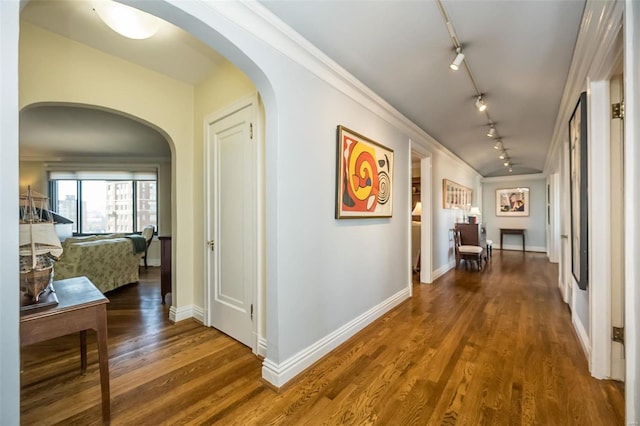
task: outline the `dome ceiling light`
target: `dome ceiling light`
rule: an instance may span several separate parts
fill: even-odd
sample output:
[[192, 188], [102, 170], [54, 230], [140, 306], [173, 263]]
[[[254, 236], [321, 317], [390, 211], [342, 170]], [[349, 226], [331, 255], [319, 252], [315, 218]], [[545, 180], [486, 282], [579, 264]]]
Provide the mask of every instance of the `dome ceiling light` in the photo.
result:
[[111, 0], [93, 0], [94, 9], [102, 21], [114, 31], [130, 39], [147, 39], [154, 35], [160, 27], [161, 21], [159, 18], [137, 9]]

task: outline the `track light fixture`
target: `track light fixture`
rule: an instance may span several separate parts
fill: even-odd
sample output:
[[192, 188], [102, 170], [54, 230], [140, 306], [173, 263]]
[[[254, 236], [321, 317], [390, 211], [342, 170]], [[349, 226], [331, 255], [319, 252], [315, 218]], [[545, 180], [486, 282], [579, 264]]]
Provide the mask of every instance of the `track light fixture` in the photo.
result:
[[487, 106], [485, 102], [482, 98], [482, 96], [478, 96], [478, 97], [475, 104], [478, 111], [483, 112], [487, 109]]
[[456, 50], [457, 54], [454, 60], [450, 65], [450, 68], [455, 71], [457, 71], [464, 60], [465, 56], [462, 52], [461, 47], [457, 47]]
[[488, 138], [494, 138], [495, 142], [493, 146], [500, 153], [499, 157], [504, 163], [510, 173], [513, 171], [512, 164], [499, 134], [489, 113], [487, 104], [483, 98], [483, 93], [478, 86], [471, 69], [469, 61], [462, 52], [462, 44], [455, 31], [454, 26], [444, 6], [444, 0], [435, 0], [441, 13], [443, 21], [445, 25], [452, 43], [452, 47], [456, 50], [456, 55], [452, 63], [450, 63], [450, 68], [455, 71], [459, 70], [463, 63], [474, 90], [475, 104], [477, 110], [485, 115], [489, 125], [490, 126], [486, 134]]

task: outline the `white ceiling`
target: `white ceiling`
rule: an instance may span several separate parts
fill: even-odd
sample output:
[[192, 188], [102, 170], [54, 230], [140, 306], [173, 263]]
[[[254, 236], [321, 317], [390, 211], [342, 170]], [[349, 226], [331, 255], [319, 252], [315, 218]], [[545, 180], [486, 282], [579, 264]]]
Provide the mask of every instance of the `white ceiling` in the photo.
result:
[[[455, 56], [451, 39], [435, 0], [341, 1], [306, 0], [302, 1], [265, 1], [261, 3], [432, 136], [486, 177], [509, 174], [493, 148], [493, 141], [485, 136], [489, 119], [474, 108], [474, 89], [464, 69], [454, 73], [448, 66]], [[540, 172], [544, 166], [584, 7], [584, 0], [448, 0], [444, 4], [479, 88], [490, 107], [488, 111], [514, 163], [513, 174]], [[112, 32], [94, 15], [88, 2], [77, 0], [48, 1], [31, 0], [23, 12], [23, 19], [49, 30], [192, 84], [196, 83], [224, 59], [195, 39], [168, 24], [158, 36], [145, 41], [130, 41]], [[21, 143], [34, 142], [21, 139]]]

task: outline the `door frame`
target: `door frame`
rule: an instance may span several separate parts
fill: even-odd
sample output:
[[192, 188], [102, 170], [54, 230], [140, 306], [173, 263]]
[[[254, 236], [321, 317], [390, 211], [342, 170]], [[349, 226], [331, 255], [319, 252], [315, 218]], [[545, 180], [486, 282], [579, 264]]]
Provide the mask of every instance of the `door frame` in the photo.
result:
[[[611, 246], [610, 250], [611, 276], [611, 327], [624, 327], [624, 264], [625, 260], [624, 245], [624, 210], [618, 206], [624, 205], [624, 152], [623, 148], [624, 142], [624, 123], [622, 118], [610, 118], [610, 145], [611, 203], [610, 207], [611, 223]], [[614, 380], [625, 381], [625, 375], [626, 361], [624, 355], [624, 344], [610, 340], [611, 351], [610, 360], [611, 364], [610, 371], [610, 377]], [[609, 81], [610, 104], [623, 102], [622, 93], [624, 89], [623, 81], [624, 77], [622, 73], [613, 75]]]
[[214, 292], [213, 283], [213, 265], [208, 254], [209, 247], [207, 243], [207, 237], [213, 233], [213, 222], [207, 219], [214, 217], [208, 195], [212, 193], [211, 182], [212, 176], [215, 171], [215, 167], [210, 161], [212, 148], [208, 142], [209, 136], [208, 128], [210, 124], [245, 108], [250, 107], [254, 147], [251, 151], [251, 162], [255, 168], [254, 181], [252, 185], [253, 191], [251, 195], [254, 201], [254, 211], [253, 220], [248, 226], [254, 240], [255, 253], [252, 266], [253, 278], [252, 298], [254, 309], [253, 313], [251, 350], [254, 354], [266, 355], [266, 339], [264, 335], [266, 312], [264, 284], [265, 286], [264, 267], [265, 252], [264, 229], [264, 163], [263, 159], [264, 135], [262, 121], [261, 106], [258, 93], [254, 92], [206, 116], [203, 123], [203, 167], [205, 209], [204, 224], [205, 234], [203, 238], [204, 285], [203, 322], [205, 326], [212, 327], [212, 307], [211, 298]]
[[[411, 154], [420, 157], [420, 169], [421, 173], [420, 186], [420, 201], [422, 205], [421, 228], [420, 233], [421, 237], [420, 258], [420, 282], [429, 284], [433, 282], [432, 259], [432, 213], [433, 207], [432, 162], [432, 158], [430, 153], [426, 149], [410, 140]], [[411, 253], [411, 215], [409, 218], [409, 249], [408, 253]], [[409, 188], [411, 188], [411, 173], [409, 173]], [[411, 157], [409, 160], [409, 170], [411, 170]]]
[[559, 285], [563, 300], [573, 311], [573, 283], [571, 273], [570, 233], [570, 206], [569, 173], [570, 175], [569, 159], [570, 151], [568, 139], [562, 143], [560, 174], [560, 199], [559, 204], [561, 205], [563, 214], [560, 214], [560, 254], [559, 277]]

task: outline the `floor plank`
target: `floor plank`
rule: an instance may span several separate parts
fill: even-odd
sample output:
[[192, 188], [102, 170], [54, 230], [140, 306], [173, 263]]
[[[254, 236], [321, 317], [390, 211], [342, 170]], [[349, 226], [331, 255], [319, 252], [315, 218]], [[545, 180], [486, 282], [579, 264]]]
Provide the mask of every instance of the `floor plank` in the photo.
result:
[[[414, 284], [414, 295], [316, 364], [279, 393], [266, 386], [261, 379], [261, 362], [249, 349], [220, 332], [189, 319], [173, 325], [168, 319], [168, 308], [160, 303], [159, 268], [148, 268], [138, 282], [110, 292], [108, 308], [112, 425], [207, 425], [429, 425], [624, 425], [624, 388], [619, 382], [594, 380], [588, 373], [587, 362], [571, 325], [570, 314], [556, 287], [557, 265], [549, 264], [543, 254], [495, 250], [493, 258], [483, 272], [452, 270], [430, 285]], [[88, 332], [88, 370], [85, 376], [79, 374], [78, 335], [67, 336], [22, 348], [21, 424], [27, 425], [80, 425], [101, 424], [99, 375], [94, 335]]]

